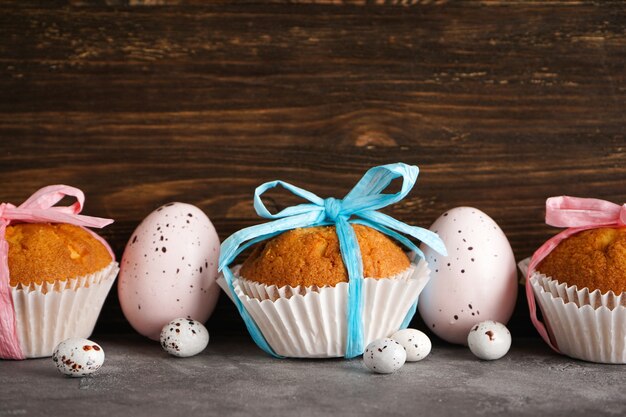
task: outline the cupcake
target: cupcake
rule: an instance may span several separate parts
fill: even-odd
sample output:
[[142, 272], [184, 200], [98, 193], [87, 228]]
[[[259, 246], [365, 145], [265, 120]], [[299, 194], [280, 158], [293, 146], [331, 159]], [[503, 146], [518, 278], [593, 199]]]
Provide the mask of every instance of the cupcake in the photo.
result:
[[24, 358], [49, 357], [58, 343], [70, 337], [90, 337], [104, 301], [117, 275], [118, 267], [110, 249], [104, 240], [88, 230], [71, 224], [19, 223], [6, 226], [5, 239], [8, 244], [9, 285], [14, 307], [17, 338]]
[[[528, 273], [527, 294], [533, 321], [543, 338], [557, 351], [574, 358], [601, 363], [626, 363], [626, 282], [626, 227], [598, 227], [585, 230], [569, 229], [546, 243], [533, 256]], [[539, 305], [545, 322], [545, 326], [535, 316], [535, 299]]]
[[[399, 329], [407, 327], [416, 310], [419, 295], [429, 279], [429, 270], [421, 251], [411, 239], [419, 241], [445, 256], [448, 252], [438, 235], [426, 229], [406, 224], [378, 211], [402, 200], [414, 186], [419, 173], [419, 167], [400, 163], [372, 167], [342, 199], [320, 197], [306, 190], [280, 180], [270, 181], [258, 186], [254, 193], [254, 207], [258, 215], [271, 221], [242, 229], [227, 238], [221, 246], [218, 270], [222, 272], [217, 282], [233, 301], [252, 338], [261, 349], [272, 356], [302, 358], [356, 357], [362, 354], [366, 345], [376, 339], [389, 336]], [[305, 200], [304, 204], [287, 207], [276, 213], [271, 213], [261, 199], [264, 193], [278, 186]], [[257, 244], [243, 265], [230, 266], [243, 252]], [[386, 190], [395, 179], [400, 181], [399, 191]], [[400, 248], [400, 244], [410, 252], [409, 256]]]
[[[268, 343], [279, 356], [310, 358], [344, 357], [347, 334], [348, 274], [343, 261], [335, 225], [292, 229], [257, 245], [241, 266], [233, 267], [235, 292], [256, 323]], [[363, 324], [364, 346], [376, 339], [389, 336], [399, 329], [429, 279], [429, 271], [425, 262], [412, 263], [406, 253], [390, 238], [367, 226], [352, 225], [361, 253], [363, 268]], [[226, 288], [222, 278], [221, 285]]]
[[[308, 287], [332, 287], [341, 282], [348, 282], [348, 275], [342, 259], [335, 227], [321, 227], [301, 228], [290, 230], [266, 242], [259, 244], [242, 265], [240, 275], [247, 280], [280, 288], [286, 286], [297, 287], [301, 286]], [[360, 225], [353, 226], [361, 252], [364, 277], [378, 279], [393, 276], [409, 268], [410, 260], [398, 245], [381, 233], [371, 228]]]
[[580, 232], [562, 241], [539, 265], [537, 269], [540, 273], [550, 277], [560, 283], [564, 283], [568, 286], [574, 286], [579, 290], [586, 289], [590, 292], [599, 291], [604, 294], [610, 292], [614, 294], [620, 294], [626, 291], [626, 228], [599, 228]]

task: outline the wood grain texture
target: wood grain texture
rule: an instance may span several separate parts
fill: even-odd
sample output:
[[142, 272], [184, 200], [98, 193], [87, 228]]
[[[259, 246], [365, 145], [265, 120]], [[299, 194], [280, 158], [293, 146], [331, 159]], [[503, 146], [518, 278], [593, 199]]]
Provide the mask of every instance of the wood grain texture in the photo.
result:
[[[117, 219], [103, 233], [119, 256], [133, 229], [144, 216], [163, 203], [176, 200], [196, 204], [210, 216], [222, 238], [243, 227], [260, 222], [250, 205], [254, 187], [267, 180], [284, 179], [323, 196], [343, 196], [370, 166], [400, 161], [419, 165], [421, 173], [416, 187], [406, 200], [384, 211], [400, 220], [426, 227], [447, 209], [462, 205], [476, 206], [496, 219], [508, 236], [518, 259], [528, 256], [555, 231], [542, 223], [546, 197], [564, 194], [602, 198], [621, 203], [626, 201], [625, 77], [626, 47], [626, 6], [622, 3], [540, 5], [534, 2], [512, 6], [469, 2], [446, 4], [422, 2], [415, 7], [367, 7], [352, 5], [267, 4], [151, 7], [111, 6], [80, 2], [73, 5], [18, 3], [0, 5], [0, 175], [4, 178], [0, 200], [19, 203], [43, 184], [64, 183], [82, 188], [87, 194], [86, 213]], [[100, 325], [103, 330], [118, 330], [124, 323], [114, 294], [105, 308]], [[214, 320], [225, 325], [239, 325], [233, 309], [223, 299]], [[524, 301], [519, 306], [512, 326], [528, 332]], [[297, 202], [285, 194], [272, 194], [276, 208]]]

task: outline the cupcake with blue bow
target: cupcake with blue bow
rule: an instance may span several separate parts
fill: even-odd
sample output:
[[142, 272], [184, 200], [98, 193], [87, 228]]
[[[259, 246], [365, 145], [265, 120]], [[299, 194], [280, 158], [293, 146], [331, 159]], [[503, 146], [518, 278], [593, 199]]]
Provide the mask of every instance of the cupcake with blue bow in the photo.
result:
[[[389, 336], [398, 330], [407, 327], [415, 312], [419, 295], [429, 279], [430, 271], [413, 237], [445, 255], [445, 247], [437, 235], [425, 229], [408, 225], [378, 211], [403, 199], [414, 185], [419, 171], [417, 167], [399, 163], [372, 168], [343, 199], [321, 198], [310, 192], [281, 181], [267, 182], [256, 189], [253, 203], [258, 214], [273, 221], [240, 230], [228, 238], [222, 245], [220, 260], [221, 278], [217, 281], [236, 305], [254, 341], [266, 352], [277, 357], [316, 358], [344, 357], [351, 358], [362, 354], [365, 346], [375, 339]], [[285, 209], [272, 215], [260, 199], [264, 192], [278, 185], [310, 202]], [[402, 179], [402, 187], [398, 193], [385, 194], [384, 190], [396, 178]], [[241, 265], [229, 266], [239, 254], [254, 246], [253, 251]]]

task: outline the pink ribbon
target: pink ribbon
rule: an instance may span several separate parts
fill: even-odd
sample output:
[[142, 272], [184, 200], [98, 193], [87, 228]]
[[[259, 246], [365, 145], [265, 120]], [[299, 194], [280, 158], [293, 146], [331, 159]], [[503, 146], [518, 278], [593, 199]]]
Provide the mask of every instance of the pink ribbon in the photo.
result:
[[563, 196], [549, 198], [546, 202], [546, 224], [557, 227], [567, 227], [567, 229], [548, 240], [533, 254], [528, 269], [526, 283], [526, 294], [532, 322], [544, 341], [554, 350], [560, 353], [555, 342], [551, 341], [547, 328], [537, 317], [536, 310], [536, 302], [530, 282], [530, 278], [541, 261], [563, 240], [581, 231], [602, 227], [626, 227], [626, 204], [621, 206], [604, 200]]
[[[83, 192], [76, 188], [64, 185], [52, 185], [39, 190], [18, 207], [8, 203], [0, 203], [0, 358], [11, 359], [25, 359], [20, 346], [13, 302], [10, 287], [10, 276], [8, 264], [9, 245], [5, 238], [6, 227], [13, 221], [31, 223], [49, 222], [54, 223], [67, 223], [79, 226], [101, 228], [113, 222], [114, 220], [80, 215], [85, 200]], [[77, 201], [69, 206], [53, 206], [66, 196], [75, 197]], [[113, 254], [108, 244], [96, 234], [86, 229], [99, 240], [103, 243], [113, 258]]]

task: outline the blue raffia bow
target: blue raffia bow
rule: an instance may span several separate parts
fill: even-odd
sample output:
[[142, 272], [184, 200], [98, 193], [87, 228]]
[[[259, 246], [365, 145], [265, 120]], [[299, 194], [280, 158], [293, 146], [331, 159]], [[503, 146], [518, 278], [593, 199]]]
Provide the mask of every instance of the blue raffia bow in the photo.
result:
[[[331, 225], [335, 225], [343, 262], [347, 269], [349, 280], [347, 319], [348, 329], [345, 358], [353, 358], [363, 353], [362, 305], [362, 293], [363, 269], [361, 255], [355, 232], [349, 223], [365, 225], [375, 229], [395, 239], [409, 249], [417, 256], [424, 257], [420, 249], [403, 234], [416, 238], [443, 255], [447, 255], [446, 248], [438, 235], [426, 229], [408, 225], [382, 213], [375, 211], [402, 200], [414, 186], [419, 173], [418, 167], [399, 163], [371, 168], [343, 199], [328, 198], [323, 199], [310, 192], [282, 181], [273, 181], [262, 184], [254, 192], [254, 207], [259, 216], [275, 220], [270, 222], [245, 228], [233, 234], [222, 243], [219, 263], [219, 268], [223, 273], [236, 305], [253, 339], [261, 349], [273, 356], [279, 357], [268, 344], [254, 321], [246, 310], [237, 296], [233, 284], [234, 275], [228, 266], [236, 257], [252, 245], [275, 236], [285, 231], [298, 228]], [[275, 214], [271, 214], [260, 199], [265, 191], [280, 186], [311, 202], [286, 208]], [[394, 194], [386, 194], [382, 193], [395, 178], [402, 178], [402, 186], [400, 191]], [[406, 328], [415, 313], [417, 303], [417, 299], [406, 316], [401, 328]]]

